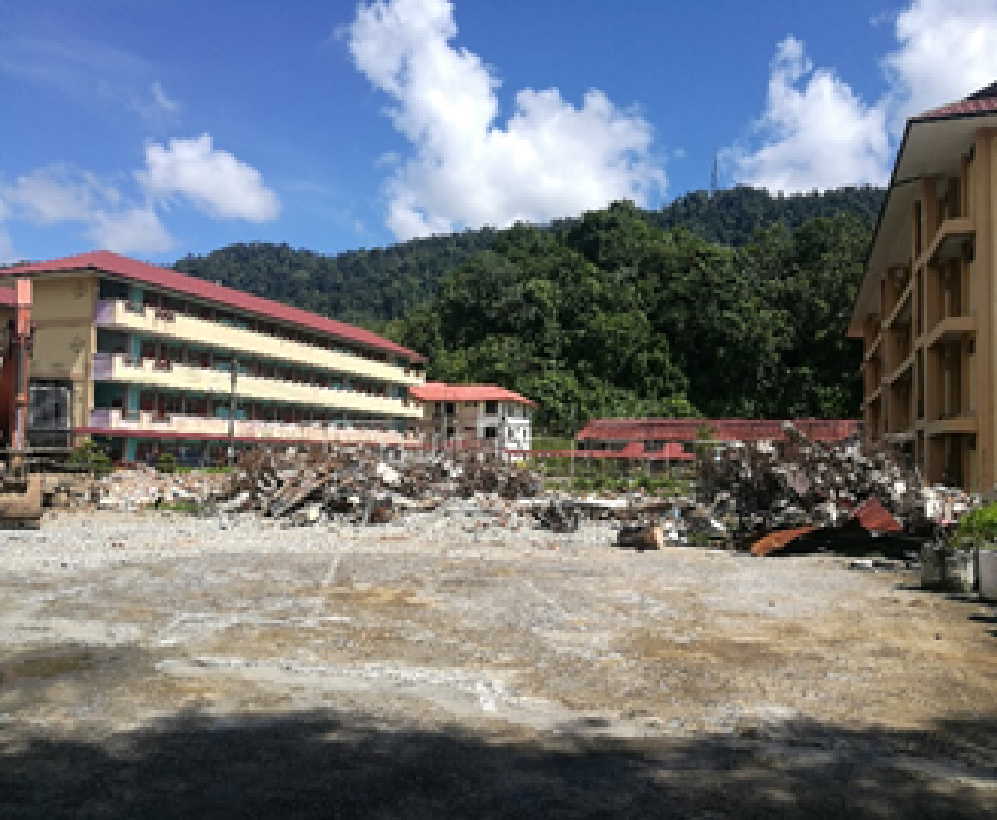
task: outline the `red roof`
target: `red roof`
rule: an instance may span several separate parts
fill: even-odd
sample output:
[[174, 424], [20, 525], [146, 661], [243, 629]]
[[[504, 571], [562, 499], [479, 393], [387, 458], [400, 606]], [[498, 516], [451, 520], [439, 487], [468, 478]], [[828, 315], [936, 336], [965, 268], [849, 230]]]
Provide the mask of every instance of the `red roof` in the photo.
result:
[[516, 393], [492, 384], [464, 384], [452, 385], [441, 382], [427, 382], [421, 385], [414, 385], [409, 387], [409, 395], [417, 400], [425, 402], [454, 401], [474, 402], [479, 401], [499, 401], [519, 403], [534, 406], [534, 402]]
[[15, 292], [13, 288], [0, 287], [0, 306], [11, 307], [15, 306]]
[[[578, 440], [637, 442], [650, 440], [683, 441], [695, 441], [704, 427], [708, 428], [713, 438], [722, 441], [736, 441], [781, 440], [785, 438], [784, 420], [706, 419], [597, 419], [589, 422], [578, 434]], [[859, 422], [852, 420], [819, 420], [807, 419], [790, 421], [792, 425], [811, 440], [834, 442], [849, 437], [859, 430]]]
[[0, 278], [30, 275], [52, 271], [87, 269], [104, 271], [118, 276], [231, 307], [235, 309], [331, 335], [362, 345], [397, 354], [411, 361], [425, 361], [424, 357], [366, 330], [293, 307], [180, 273], [174, 270], [148, 264], [107, 251], [96, 251], [51, 261], [32, 263], [0, 270]]
[[[997, 96], [979, 96], [987, 94], [994, 86], [984, 90], [959, 101], [927, 111], [912, 118], [912, 121], [917, 121], [966, 116], [983, 115], [991, 113], [997, 113]], [[997, 94], [997, 90], [990, 93]]]

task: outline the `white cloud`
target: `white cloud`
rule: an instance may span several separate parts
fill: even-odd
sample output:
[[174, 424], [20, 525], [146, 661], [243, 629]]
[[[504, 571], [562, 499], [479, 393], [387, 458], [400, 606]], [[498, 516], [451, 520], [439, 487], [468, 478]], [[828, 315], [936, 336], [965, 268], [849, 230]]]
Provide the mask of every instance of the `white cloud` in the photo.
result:
[[766, 110], [755, 125], [756, 147], [728, 149], [724, 157], [733, 164], [736, 182], [790, 192], [868, 183], [885, 184], [900, 134], [908, 117], [961, 98], [997, 79], [997, 0], [913, 0], [895, 19], [896, 48], [882, 60], [888, 90], [873, 103], [864, 102], [830, 69], [814, 69], [799, 41], [790, 36], [779, 45], [770, 76]]
[[152, 253], [165, 252], [174, 247], [175, 242], [161, 222], [156, 212], [149, 207], [135, 207], [115, 212], [97, 211], [93, 213], [87, 235], [96, 241], [99, 247], [122, 253], [147, 252]]
[[218, 218], [237, 218], [257, 222], [274, 220], [280, 214], [280, 203], [276, 193], [265, 186], [260, 172], [242, 162], [229, 152], [213, 148], [210, 134], [204, 134], [197, 138], [170, 140], [168, 146], [151, 143], [146, 146], [146, 168], [135, 173], [136, 179], [149, 197], [157, 201], [170, 201], [176, 194], [186, 198], [197, 208], [210, 216]]
[[154, 103], [157, 108], [166, 113], [173, 114], [179, 114], [182, 109], [181, 105], [167, 95], [159, 81], [155, 81], [151, 87], [151, 91]]
[[36, 170], [18, 177], [12, 186], [0, 186], [0, 211], [12, 219], [19, 219], [43, 226], [78, 223], [83, 226], [85, 235], [96, 241], [103, 248], [119, 252], [162, 252], [174, 246], [174, 241], [152, 208], [123, 205], [124, 198], [115, 186], [86, 171], [77, 171], [66, 165], [57, 164]]
[[397, 165], [402, 160], [401, 155], [394, 151], [389, 151], [384, 153], [376, 159], [374, 163], [375, 167], [389, 167]]
[[805, 56], [802, 43], [791, 36], [780, 44], [772, 66], [766, 111], [756, 127], [763, 135], [763, 145], [753, 153], [741, 152], [733, 155], [741, 182], [775, 191], [795, 191], [830, 188], [843, 184], [880, 183], [891, 154], [885, 124], [885, 112], [881, 106], [866, 106], [854, 95], [849, 86], [830, 71], [815, 68]]
[[103, 188], [97, 186], [95, 178], [76, 173], [66, 165], [52, 165], [17, 177], [13, 185], [0, 187], [0, 194], [11, 213], [19, 213], [25, 218], [37, 224], [50, 225], [62, 222], [86, 221], [100, 196]]
[[388, 182], [388, 227], [400, 238], [452, 231], [460, 227], [505, 226], [519, 220], [541, 222], [627, 198], [644, 204], [652, 191], [665, 188], [665, 173], [650, 154], [652, 135], [650, 125], [635, 112], [619, 110], [600, 90], [589, 90], [579, 108], [564, 100], [557, 89], [518, 91], [513, 114], [504, 125], [497, 122], [498, 102], [495, 92], [501, 83], [475, 53], [450, 45], [457, 32], [450, 0], [378, 0], [360, 6], [348, 33], [348, 45], [356, 65], [375, 86], [392, 97], [397, 105], [388, 112], [396, 128], [413, 144], [415, 154], [400, 164]]
[[895, 32], [900, 47], [885, 57], [884, 65], [893, 86], [888, 102], [894, 113], [894, 127], [902, 128], [906, 118], [958, 99], [997, 80], [997, 0], [915, 0], [911, 6], [897, 16]]
[[170, 141], [169, 147], [152, 144], [146, 146], [146, 167], [129, 175], [138, 185], [137, 196], [124, 196], [116, 185], [88, 171], [79, 170], [65, 164], [55, 164], [20, 175], [10, 184], [0, 183], [0, 220], [20, 220], [43, 226], [71, 223], [83, 225], [85, 235], [107, 249], [120, 252], [163, 252], [175, 246], [176, 242], [161, 221], [160, 210], [176, 197], [184, 199], [214, 218], [240, 218], [258, 222], [275, 218], [281, 209], [276, 194], [264, 186], [260, 173], [227, 152], [213, 149], [210, 134], [195, 139]]
[[141, 116], [147, 126], [156, 129], [162, 129], [177, 125], [180, 122], [183, 106], [168, 95], [159, 81], [155, 81], [150, 85], [148, 97], [142, 96], [138, 97], [133, 101], [132, 106]]

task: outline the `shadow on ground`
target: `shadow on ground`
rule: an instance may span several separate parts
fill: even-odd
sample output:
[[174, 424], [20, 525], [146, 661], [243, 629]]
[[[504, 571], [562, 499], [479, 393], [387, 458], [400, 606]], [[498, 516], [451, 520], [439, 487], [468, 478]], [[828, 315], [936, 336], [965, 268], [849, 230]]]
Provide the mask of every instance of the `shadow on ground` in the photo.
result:
[[997, 816], [997, 773], [993, 769], [997, 717], [948, 720], [925, 732], [859, 731], [812, 723], [782, 723], [749, 736], [619, 741], [587, 736], [578, 726], [538, 743], [511, 736], [473, 734], [456, 727], [435, 731], [377, 725], [367, 717], [324, 711], [265, 717], [211, 717], [198, 712], [184, 712], [156, 726], [92, 741], [75, 741], [38, 734], [23, 734], [10, 723], [0, 725], [0, 815], [4, 818], [207, 818], [642, 817], [961, 818]]

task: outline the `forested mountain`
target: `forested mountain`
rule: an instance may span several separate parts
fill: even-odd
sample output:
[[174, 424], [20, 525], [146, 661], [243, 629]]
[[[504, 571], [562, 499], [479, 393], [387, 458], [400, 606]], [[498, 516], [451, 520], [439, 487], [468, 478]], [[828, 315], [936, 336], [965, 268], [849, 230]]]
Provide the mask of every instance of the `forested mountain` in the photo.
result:
[[[377, 330], [382, 322], [404, 316], [408, 310], [436, 294], [442, 277], [469, 258], [492, 245], [499, 232], [491, 227], [449, 235], [413, 240], [382, 249], [358, 250], [330, 256], [270, 243], [235, 244], [201, 256], [191, 255], [175, 263], [176, 270]], [[712, 197], [702, 190], [688, 194], [658, 211], [642, 211], [647, 223], [664, 229], [685, 228], [703, 239], [736, 248], [752, 240], [756, 231], [780, 223], [794, 230], [813, 217], [852, 213], [865, 225], [872, 227], [884, 192], [874, 188], [850, 188], [804, 195], [774, 196], [763, 190], [740, 187], [715, 193]], [[564, 219], [543, 228], [558, 234], [570, 229], [580, 219]]]
[[752, 240], [757, 230], [781, 223], [793, 231], [815, 217], [832, 217], [842, 213], [853, 214], [868, 227], [874, 227], [885, 193], [884, 189], [865, 186], [793, 195], [771, 194], [766, 190], [741, 186], [730, 189], [718, 191], [711, 196], [705, 191], [690, 192], [657, 212], [647, 212], [648, 221], [662, 229], [686, 228], [701, 238], [732, 247], [738, 247]]
[[485, 229], [407, 242], [382, 250], [359, 250], [332, 257], [267, 243], [233, 245], [202, 257], [189, 256], [175, 264], [178, 270], [375, 329], [428, 356], [430, 379], [496, 382], [538, 401], [540, 429], [565, 433], [598, 416], [854, 417], [860, 411], [859, 351], [843, 336], [862, 271], [862, 264], [883, 191], [859, 188], [792, 197], [774, 197], [763, 191], [740, 188], [709, 195], [691, 193], [659, 212], [644, 212], [628, 202], [545, 226], [518, 225], [506, 230]]
[[495, 381], [538, 401], [540, 427], [555, 432], [569, 431], [593, 416], [694, 415], [755, 417], [853, 417], [860, 402], [859, 353], [843, 335], [860, 277], [870, 230], [861, 218], [850, 214], [813, 218], [793, 232], [781, 224], [757, 233], [754, 240], [736, 249], [707, 242], [684, 229], [666, 231], [649, 224], [646, 215], [628, 203], [618, 203], [554, 232], [521, 225], [499, 233], [491, 248], [468, 260], [444, 279], [438, 296], [386, 328], [395, 339], [430, 356], [430, 376], [453, 381]]
[[365, 325], [403, 316], [410, 308], [434, 295], [443, 274], [492, 244], [497, 233], [494, 229], [484, 228], [479, 230], [409, 241], [383, 249], [364, 249], [328, 256], [286, 245], [260, 242], [234, 244], [202, 256], [188, 255], [173, 266], [179, 271], [345, 321]]

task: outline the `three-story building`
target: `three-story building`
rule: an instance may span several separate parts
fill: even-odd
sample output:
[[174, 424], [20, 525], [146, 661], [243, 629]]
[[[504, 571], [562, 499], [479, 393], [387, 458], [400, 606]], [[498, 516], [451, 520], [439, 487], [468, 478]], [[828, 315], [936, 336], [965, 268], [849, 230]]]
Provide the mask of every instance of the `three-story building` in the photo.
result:
[[868, 441], [892, 443], [906, 450], [930, 482], [949, 482], [973, 490], [989, 490], [997, 481], [997, 419], [994, 396], [997, 312], [995, 239], [997, 228], [997, 82], [966, 99], [909, 119], [866, 262], [865, 273], [847, 333], [863, 340], [864, 418]]
[[74, 441], [89, 437], [107, 443], [115, 460], [139, 462], [168, 451], [183, 459], [221, 458], [231, 435], [236, 446], [267, 442], [287, 444], [344, 443], [401, 444], [413, 437], [423, 409], [409, 397], [410, 388], [423, 383], [423, 357], [366, 330], [167, 269], [103, 251], [0, 270], [0, 278], [32, 278], [35, 336], [30, 369], [33, 383], [64, 386], [70, 390], [69, 420]]

